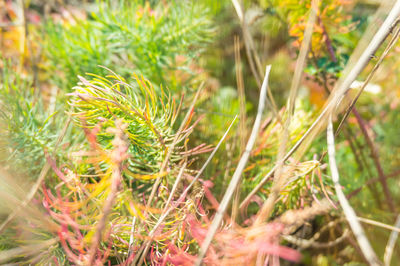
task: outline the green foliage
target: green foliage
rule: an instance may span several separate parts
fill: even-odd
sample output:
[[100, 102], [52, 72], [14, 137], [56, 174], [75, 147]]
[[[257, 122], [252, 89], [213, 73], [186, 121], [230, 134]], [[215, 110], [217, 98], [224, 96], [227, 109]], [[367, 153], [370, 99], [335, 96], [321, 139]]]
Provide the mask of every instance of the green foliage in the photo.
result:
[[399, 154], [400, 140], [398, 134], [400, 131], [400, 124], [396, 122], [400, 120], [400, 111], [396, 108], [388, 108], [388, 106], [384, 112], [388, 112], [387, 115], [387, 119], [381, 123], [377, 123], [374, 127], [376, 134], [376, 140], [379, 145], [381, 152], [383, 158], [382, 161], [387, 167], [387, 169], [391, 169], [396, 170], [397, 166], [400, 161], [400, 152]]
[[35, 178], [45, 162], [44, 149], [51, 153], [55, 144], [58, 128], [63, 122], [55, 124], [54, 121], [55, 114], [48, 115], [41, 100], [34, 97], [34, 92], [30, 81], [17, 75], [13, 75], [10, 66], [4, 66], [0, 79], [4, 81], [0, 86], [0, 120], [1, 128], [0, 132], [1, 146], [1, 161], [15, 167], [15, 169]]
[[[354, 48], [357, 41], [355, 29], [358, 24], [358, 20], [353, 20], [348, 9], [351, 8], [351, 1], [341, 0], [328, 0], [319, 2], [314, 30], [310, 47], [310, 59], [305, 69], [305, 71], [319, 83], [326, 86], [330, 86], [333, 84], [326, 84], [329, 78], [337, 79], [347, 62], [349, 55]], [[299, 48], [302, 40], [308, 17], [310, 13], [311, 1], [302, 1], [286, 0], [282, 1], [260, 0], [260, 4], [265, 8], [269, 23], [274, 23], [276, 30], [280, 24], [287, 24], [289, 30], [288, 35], [292, 38], [294, 47]]]
[[237, 93], [235, 89], [230, 87], [222, 87], [217, 91], [209, 101], [205, 103], [206, 109], [210, 111], [206, 113], [208, 122], [204, 125], [206, 127], [205, 131], [211, 135], [217, 136], [217, 137], [221, 136], [226, 129], [227, 122], [230, 122], [235, 116], [239, 114], [239, 103]]
[[[134, 82], [128, 83], [120, 76], [114, 74], [104, 78], [93, 74], [90, 82], [83, 77], [79, 77], [81, 81], [79, 86], [74, 87], [74, 92], [70, 94], [70, 104], [73, 109], [71, 114], [77, 124], [87, 128], [95, 128], [98, 124], [101, 128], [97, 136], [99, 142], [104, 148], [109, 149], [112, 147], [111, 142], [114, 136], [105, 129], [115, 127], [115, 122], [117, 119], [128, 125], [126, 132], [130, 143], [129, 150], [131, 157], [129, 160], [129, 171], [138, 174], [158, 174], [160, 165], [164, 158], [174, 136], [172, 127], [176, 117], [174, 103], [171, 97], [165, 98], [164, 92], [157, 93], [150, 82], [144, 79], [139, 79], [136, 75]], [[172, 161], [180, 157], [173, 156]]]
[[189, 1], [161, 1], [156, 4], [152, 5], [145, 1], [138, 0], [130, 1], [124, 0], [117, 3], [113, 1], [101, 1], [97, 3], [99, 9], [91, 14], [86, 20], [78, 20], [73, 23], [58, 24], [51, 22], [46, 23], [45, 48], [48, 59], [49, 71], [59, 73], [50, 77], [62, 88], [67, 91], [71, 89], [77, 81], [77, 75], [88, 72], [103, 75], [107, 72], [96, 66], [101, 65], [111, 68], [122, 76], [127, 78], [134, 72], [151, 80], [157, 86], [161, 84], [167, 85], [172, 90], [176, 90], [178, 85], [183, 85], [190, 81], [193, 71], [190, 67], [195, 57], [199, 55], [204, 44], [210, 40], [212, 30], [211, 23], [207, 9], [200, 4]]

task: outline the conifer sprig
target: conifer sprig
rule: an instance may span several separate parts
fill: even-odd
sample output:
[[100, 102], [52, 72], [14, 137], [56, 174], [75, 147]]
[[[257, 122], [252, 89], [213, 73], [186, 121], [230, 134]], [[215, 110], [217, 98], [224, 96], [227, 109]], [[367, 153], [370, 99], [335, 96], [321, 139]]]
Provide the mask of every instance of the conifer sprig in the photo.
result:
[[[174, 102], [171, 96], [166, 96], [163, 92], [157, 93], [152, 85], [149, 81], [135, 75], [132, 83], [127, 83], [124, 78], [115, 74], [110, 75], [104, 78], [91, 73], [92, 78], [89, 80], [79, 76], [80, 81], [79, 85], [75, 87], [69, 102], [72, 109], [71, 114], [76, 124], [85, 128], [95, 128], [98, 124], [102, 128], [97, 135], [99, 143], [108, 150], [111, 146], [112, 135], [108, 133], [105, 129], [115, 127], [115, 123], [116, 119], [121, 119], [124, 123], [128, 125], [125, 131], [130, 143], [129, 150], [130, 158], [127, 170], [134, 176], [139, 174], [144, 175], [152, 175], [158, 173], [160, 164], [166, 154], [168, 147], [171, 143], [174, 135], [172, 124], [176, 117], [176, 112]], [[176, 153], [171, 160], [179, 159]]]

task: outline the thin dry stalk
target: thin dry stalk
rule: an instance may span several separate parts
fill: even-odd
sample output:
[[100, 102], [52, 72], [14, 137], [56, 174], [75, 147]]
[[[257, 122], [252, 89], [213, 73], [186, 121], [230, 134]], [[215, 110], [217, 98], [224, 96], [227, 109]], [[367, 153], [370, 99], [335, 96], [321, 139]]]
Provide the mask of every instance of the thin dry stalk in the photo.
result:
[[[328, 242], [318, 242], [318, 240], [323, 232], [324, 232], [334, 227], [339, 223], [340, 223], [346, 220], [343, 218], [338, 218], [338, 219], [331, 221], [327, 224], [325, 225], [309, 239], [305, 239], [297, 238], [292, 235], [283, 235], [283, 238], [289, 242], [290, 243], [297, 245], [300, 249], [315, 248], [329, 248], [334, 246], [340, 243], [348, 237], [350, 233], [348, 229], [345, 230], [341, 236], [332, 241]], [[291, 232], [293, 231], [288, 231]]]
[[[262, 86], [261, 82], [263, 74], [262, 66], [261, 61], [256, 51], [254, 41], [250, 33], [242, 6], [242, 4], [237, 0], [232, 0], [232, 3], [235, 9], [242, 27], [244, 43], [245, 45], [246, 55], [249, 62], [249, 65], [258, 86], [260, 87]], [[271, 91], [269, 89], [267, 93], [269, 101], [267, 99], [267, 103], [269, 103], [274, 114], [274, 115], [281, 124], [281, 118], [276, 104]]]
[[330, 248], [335, 246], [339, 244], [344, 240], [350, 235], [350, 231], [347, 229], [345, 229], [342, 235], [337, 238], [334, 240], [327, 242], [319, 242], [314, 240], [304, 239], [297, 238], [291, 235], [289, 235], [283, 236], [284, 239], [290, 243], [295, 245], [301, 248], [302, 249], [313, 248], [317, 248], [321, 249], [326, 248]]
[[302, 44], [298, 58], [296, 62], [296, 67], [290, 90], [287, 112], [287, 117], [283, 126], [283, 132], [281, 142], [278, 153], [276, 172], [274, 178], [274, 183], [270, 194], [267, 200], [262, 207], [253, 226], [258, 226], [267, 219], [272, 211], [280, 192], [283, 188], [287, 176], [290, 176], [291, 168], [286, 168], [287, 172], [283, 176], [283, 168], [285, 160], [284, 156], [289, 138], [289, 130], [292, 118], [295, 108], [295, 101], [300, 84], [310, 45], [314, 26], [316, 19], [317, 9], [319, 4], [319, 0], [313, 0], [310, 14], [307, 23]]
[[315, 21], [316, 21], [317, 11], [319, 4], [319, 0], [312, 0], [312, 6], [310, 10], [310, 14], [308, 18], [307, 25], [304, 33], [304, 37], [301, 46], [298, 58], [296, 62], [295, 70], [293, 78], [291, 85], [288, 104], [288, 118], [290, 124], [291, 118], [293, 116], [295, 108], [295, 100], [297, 96], [298, 90], [300, 86], [303, 74], [304, 68], [306, 64], [313, 32]]
[[358, 220], [364, 223], [376, 226], [390, 230], [397, 232], [400, 232], [400, 228], [383, 223], [379, 222], [369, 219], [361, 217], [357, 217]]
[[[385, 249], [384, 258], [384, 262], [385, 266], [390, 266], [391, 261], [393, 253], [394, 247], [396, 243], [399, 233], [400, 230], [398, 231], [392, 230], [387, 245]], [[396, 228], [400, 229], [400, 219], [400, 215], [398, 215], [395, 224], [395, 228]]]
[[[398, 28], [387, 46], [372, 70], [366, 79], [356, 95], [347, 109], [339, 125], [335, 135], [341, 130], [351, 111], [353, 111], [362, 132], [371, 150], [371, 154], [375, 165], [378, 172], [379, 180], [383, 188], [387, 203], [391, 211], [394, 212], [395, 208], [391, 194], [386, 181], [386, 177], [380, 162], [378, 152], [367, 131], [365, 127], [364, 122], [357, 110], [355, 109], [355, 105], [361, 94], [374, 75], [388, 53], [394, 46], [397, 42], [400, 36], [400, 28]], [[393, 24], [396, 25], [400, 21], [398, 20]]]
[[246, 138], [246, 103], [244, 83], [243, 78], [243, 74], [241, 58], [240, 51], [240, 40], [238, 36], [235, 36], [234, 40], [235, 56], [235, 62], [236, 78], [238, 94], [240, 113], [239, 117], [240, 125], [240, 146], [241, 152], [243, 152], [245, 148]]
[[[286, 160], [303, 145], [302, 153], [310, 142], [319, 132], [325, 126], [329, 116], [333, 113], [337, 105], [343, 98], [352, 83], [366, 66], [382, 43], [391, 32], [400, 14], [400, 0], [397, 0], [384, 22], [368, 44], [367, 47], [359, 47], [355, 49], [364, 51], [358, 58], [353, 67], [336, 85], [329, 98], [325, 107], [320, 114], [308, 129], [287, 154], [285, 155], [284, 160]], [[276, 164], [263, 178], [259, 183], [240, 204], [240, 208], [246, 206], [254, 195], [260, 190], [274, 173], [276, 170]], [[361, 45], [365, 45], [363, 41]]]
[[256, 117], [251, 134], [247, 143], [246, 149], [242, 155], [237, 167], [233, 175], [228, 187], [222, 200], [215, 216], [210, 226], [205, 239], [201, 247], [196, 264], [197, 265], [201, 265], [202, 261], [205, 256], [213, 238], [221, 223], [229, 203], [236, 188], [241, 180], [241, 176], [249, 158], [252, 149], [256, 140], [261, 124], [262, 116], [265, 106], [266, 96], [268, 88], [268, 83], [269, 75], [271, 68], [269, 64], [266, 69], [265, 77], [261, 89], [259, 102], [258, 109]]
[[[246, 140], [246, 106], [245, 91], [243, 79], [243, 74], [241, 62], [240, 49], [240, 41], [238, 36], [235, 36], [234, 40], [235, 56], [236, 74], [238, 94], [240, 111], [240, 128], [239, 132], [240, 144], [240, 154], [245, 150]], [[232, 206], [232, 216], [231, 214], [232, 221], [236, 221], [236, 217], [237, 217], [240, 200], [240, 183], [236, 189], [233, 199]]]
[[[50, 164], [47, 160], [41, 171], [37, 180], [33, 185], [31, 189], [27, 195], [24, 201], [18, 206], [15, 209], [12, 213], [8, 215], [7, 219], [0, 225], [0, 234], [2, 233], [7, 226], [19, 213], [19, 212], [29, 204], [39, 189], [44, 180], [48, 173], [51, 168]], [[65, 135], [71, 121], [70, 117], [68, 117], [68, 119], [57, 140], [54, 148], [53, 155], [54, 155], [59, 145], [63, 139]]]
[[[354, 110], [358, 114], [355, 108], [355, 105], [365, 88], [371, 80], [378, 69], [389, 52], [396, 44], [400, 36], [400, 26], [396, 31], [382, 54], [362, 85], [359, 89], [356, 95], [346, 110], [335, 133], [335, 137], [337, 137], [341, 131], [350, 113]], [[376, 155], [374, 159], [375, 164], [380, 173], [379, 178], [370, 180], [365, 184], [368, 185], [376, 181], [380, 181], [385, 191], [385, 195], [387, 195], [387, 201], [389, 208], [393, 209], [393, 201], [390, 195], [390, 192], [387, 188], [387, 184], [386, 179], [392, 175], [387, 176], [383, 174], [382, 168], [378, 157]], [[365, 129], [362, 119], [357, 119], [357, 120], [370, 147], [374, 148], [374, 146], [370, 139], [368, 134]], [[356, 160], [358, 160], [358, 156], [350, 138], [348, 138], [350, 142], [351, 147], [354, 152]], [[361, 187], [359, 190], [355, 190], [347, 196], [348, 199], [353, 196], [361, 190]], [[326, 154], [326, 150], [321, 156], [320, 161], [322, 161]], [[393, 24], [397, 26], [399, 19]], [[357, 162], [361, 166], [361, 162]]]
[[131, 225], [131, 229], [130, 233], [131, 233], [129, 241], [129, 248], [127, 257], [129, 258], [131, 256], [132, 252], [132, 247], [134, 243], [134, 234], [135, 230], [136, 220], [137, 219], [136, 216], [133, 216]]
[[22, 27], [22, 29], [20, 35], [19, 48], [20, 58], [19, 71], [17, 72], [21, 73], [23, 72], [24, 62], [24, 57], [26, 53], [25, 49], [27, 34], [27, 27], [25, 9], [24, 1], [22, 0], [18, 0], [17, 3], [19, 8], [18, 9], [18, 18]]
[[311, 240], [315, 241], [319, 239], [321, 237], [322, 233], [329, 229], [333, 228], [334, 227], [338, 224], [346, 220], [342, 217], [335, 220], [331, 221], [327, 224], [322, 227], [319, 231], [315, 233], [311, 239]]
[[164, 209], [163, 210], [163, 214], [166, 211], [172, 200], [179, 183], [180, 183], [181, 180], [184, 172], [186, 168], [187, 164], [187, 162], [185, 161], [179, 172], [172, 189], [171, 190], [170, 194], [165, 205]]
[[252, 56], [250, 44], [254, 44], [253, 40], [251, 36], [252, 35], [248, 36], [249, 35], [247, 27], [247, 24], [245, 20], [245, 14], [244, 14], [242, 2], [237, 0], [232, 0], [232, 3], [234, 7], [242, 27], [243, 35], [244, 35], [245, 43], [246, 55], [248, 59], [251, 71], [252, 72], [258, 86], [261, 86], [261, 79], [260, 74], [257, 69], [255, 64], [256, 64], [253, 57]]
[[353, 232], [362, 251], [365, 258], [370, 265], [381, 265], [361, 225], [355, 212], [349, 203], [344, 194], [341, 187], [339, 180], [339, 174], [336, 162], [335, 155], [335, 144], [332, 121], [332, 116], [330, 116], [328, 125], [327, 130], [327, 142], [328, 148], [329, 162], [332, 178], [337, 196], [346, 218]]

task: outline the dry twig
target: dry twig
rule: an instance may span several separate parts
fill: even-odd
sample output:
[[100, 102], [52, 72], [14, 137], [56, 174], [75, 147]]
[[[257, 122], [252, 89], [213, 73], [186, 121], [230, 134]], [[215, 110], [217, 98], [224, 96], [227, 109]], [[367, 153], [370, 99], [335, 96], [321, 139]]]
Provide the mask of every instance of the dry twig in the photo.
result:
[[274, 182], [272, 186], [271, 192], [258, 214], [254, 224], [255, 226], [259, 225], [267, 219], [272, 211], [273, 208], [281, 190], [282, 190], [287, 177], [289, 176], [293, 168], [289, 167], [285, 168], [286, 172], [284, 173], [284, 164], [286, 160], [284, 157], [289, 139], [290, 135], [289, 130], [295, 108], [295, 101], [299, 87], [300, 87], [301, 80], [308, 53], [314, 27], [319, 0], [313, 0], [310, 14], [307, 23], [302, 44], [298, 58], [296, 62], [296, 67], [290, 90], [287, 112], [287, 116], [283, 126], [283, 132], [279, 147], [276, 168], [276, 172], [274, 176]]
[[247, 143], [246, 148], [243, 154], [233, 175], [228, 187], [222, 200], [215, 216], [210, 226], [205, 239], [201, 247], [196, 264], [197, 265], [201, 265], [202, 261], [205, 256], [209, 246], [215, 234], [219, 227], [233, 194], [241, 179], [242, 173], [246, 165], [258, 134], [259, 129], [261, 125], [261, 121], [263, 112], [265, 107], [266, 95], [268, 88], [268, 80], [271, 66], [267, 66], [264, 80], [261, 89], [259, 102], [258, 109], [256, 117], [251, 134]]
[[336, 162], [335, 155], [335, 145], [332, 121], [332, 116], [330, 116], [329, 119], [327, 131], [327, 142], [328, 148], [329, 162], [332, 178], [337, 196], [346, 218], [354, 234], [366, 260], [367, 260], [370, 265], [379, 265], [381, 264], [372, 247], [362, 227], [357, 218], [356, 214], [346, 198], [342, 190], [339, 180], [339, 174]]
[[[260, 87], [262, 86], [261, 82], [263, 73], [261, 62], [256, 51], [254, 41], [250, 33], [242, 6], [239, 0], [232, 0], [232, 3], [235, 9], [242, 27], [243, 37], [247, 57], [251, 71], [256, 81], [258, 86]], [[271, 91], [269, 89], [267, 93], [268, 97], [266, 102], [271, 105], [274, 115], [281, 124], [281, 118], [276, 104]], [[269, 97], [269, 102], [268, 100]]]
[[342, 235], [334, 240], [325, 243], [323, 242], [318, 242], [312, 239], [302, 239], [289, 235], [283, 236], [284, 239], [290, 243], [295, 245], [301, 248], [301, 249], [314, 248], [329, 248], [335, 246], [339, 244], [349, 236], [350, 231], [347, 229], [345, 229]]
[[[246, 103], [243, 76], [241, 61], [240, 54], [240, 41], [238, 36], [235, 36], [234, 42], [235, 52], [235, 57], [236, 73], [238, 96], [239, 100], [240, 116], [239, 120], [240, 120], [239, 126], [240, 130], [239, 129], [240, 147], [240, 154], [245, 150], [246, 142]], [[236, 221], [240, 200], [240, 183], [236, 189], [232, 204], [232, 221]]]
[[[385, 266], [389, 266], [390, 264], [393, 253], [394, 247], [396, 243], [399, 233], [399, 231], [392, 230], [387, 245], [385, 249], [384, 258], [384, 262]], [[395, 227], [399, 229], [400, 229], [400, 215], [398, 215], [395, 223]]]

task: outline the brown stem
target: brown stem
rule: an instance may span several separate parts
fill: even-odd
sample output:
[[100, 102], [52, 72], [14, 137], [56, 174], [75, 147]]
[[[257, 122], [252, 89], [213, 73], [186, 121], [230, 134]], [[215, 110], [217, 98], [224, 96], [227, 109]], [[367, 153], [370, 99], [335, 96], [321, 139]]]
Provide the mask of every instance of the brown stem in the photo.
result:
[[384, 191], [385, 197], [390, 210], [395, 213], [395, 207], [393, 201], [393, 199], [390, 192], [383, 169], [379, 159], [379, 155], [377, 150], [366, 128], [365, 122], [364, 121], [361, 116], [356, 109], [353, 109], [352, 111], [356, 118], [362, 132], [369, 147], [371, 151], [371, 155], [378, 173], [378, 176]]
[[336, 58], [334, 50], [332, 44], [331, 40], [324, 25], [320, 16], [317, 16], [318, 22], [320, 25], [322, 29], [324, 37], [325, 37], [325, 43], [330, 56], [332, 61], [335, 62], [337, 62], [337, 58]]
[[[352, 141], [349, 142], [351, 143], [353, 142], [354, 147], [354, 151], [353, 152], [357, 162], [361, 168], [366, 170], [368, 179], [370, 179], [373, 175], [371, 171], [370, 166], [367, 162], [367, 160], [364, 153], [363, 152], [363, 148], [357, 140], [356, 137], [352, 131], [350, 127], [346, 127], [346, 129], [342, 132], [344, 132], [347, 139]], [[383, 208], [382, 203], [379, 196], [379, 192], [377, 190], [374, 186], [369, 186], [370, 191], [375, 199], [376, 199], [377, 205], [381, 208]], [[359, 157], [356, 153], [356, 151], [359, 151]]]
[[[380, 181], [380, 179], [378, 178], [374, 178], [369, 180], [360, 187], [354, 190], [347, 195], [348, 200], [357, 194], [366, 186], [370, 186], [374, 183]], [[387, 175], [386, 174], [386, 179], [390, 178], [394, 178], [399, 176], [400, 172], [400, 170], [399, 170]]]
[[350, 131], [349, 133], [348, 130], [344, 130], [346, 131], [343, 131], [344, 135], [349, 143], [349, 145], [352, 151], [356, 162], [359, 170], [361, 172], [363, 172], [364, 168], [361, 158], [362, 155], [361, 155], [359, 151], [355, 145], [353, 137]]
[[250, 156], [251, 152], [256, 140], [261, 124], [262, 115], [264, 110], [268, 86], [268, 80], [270, 72], [271, 67], [267, 66], [264, 80], [262, 85], [257, 113], [253, 128], [247, 143], [245, 151], [242, 155], [239, 162], [237, 167], [233, 175], [215, 216], [207, 232], [207, 234], [201, 246], [199, 254], [195, 263], [196, 266], [200, 266], [215, 235], [222, 221], [227, 208], [235, 190], [239, 183], [241, 179], [242, 174]]

